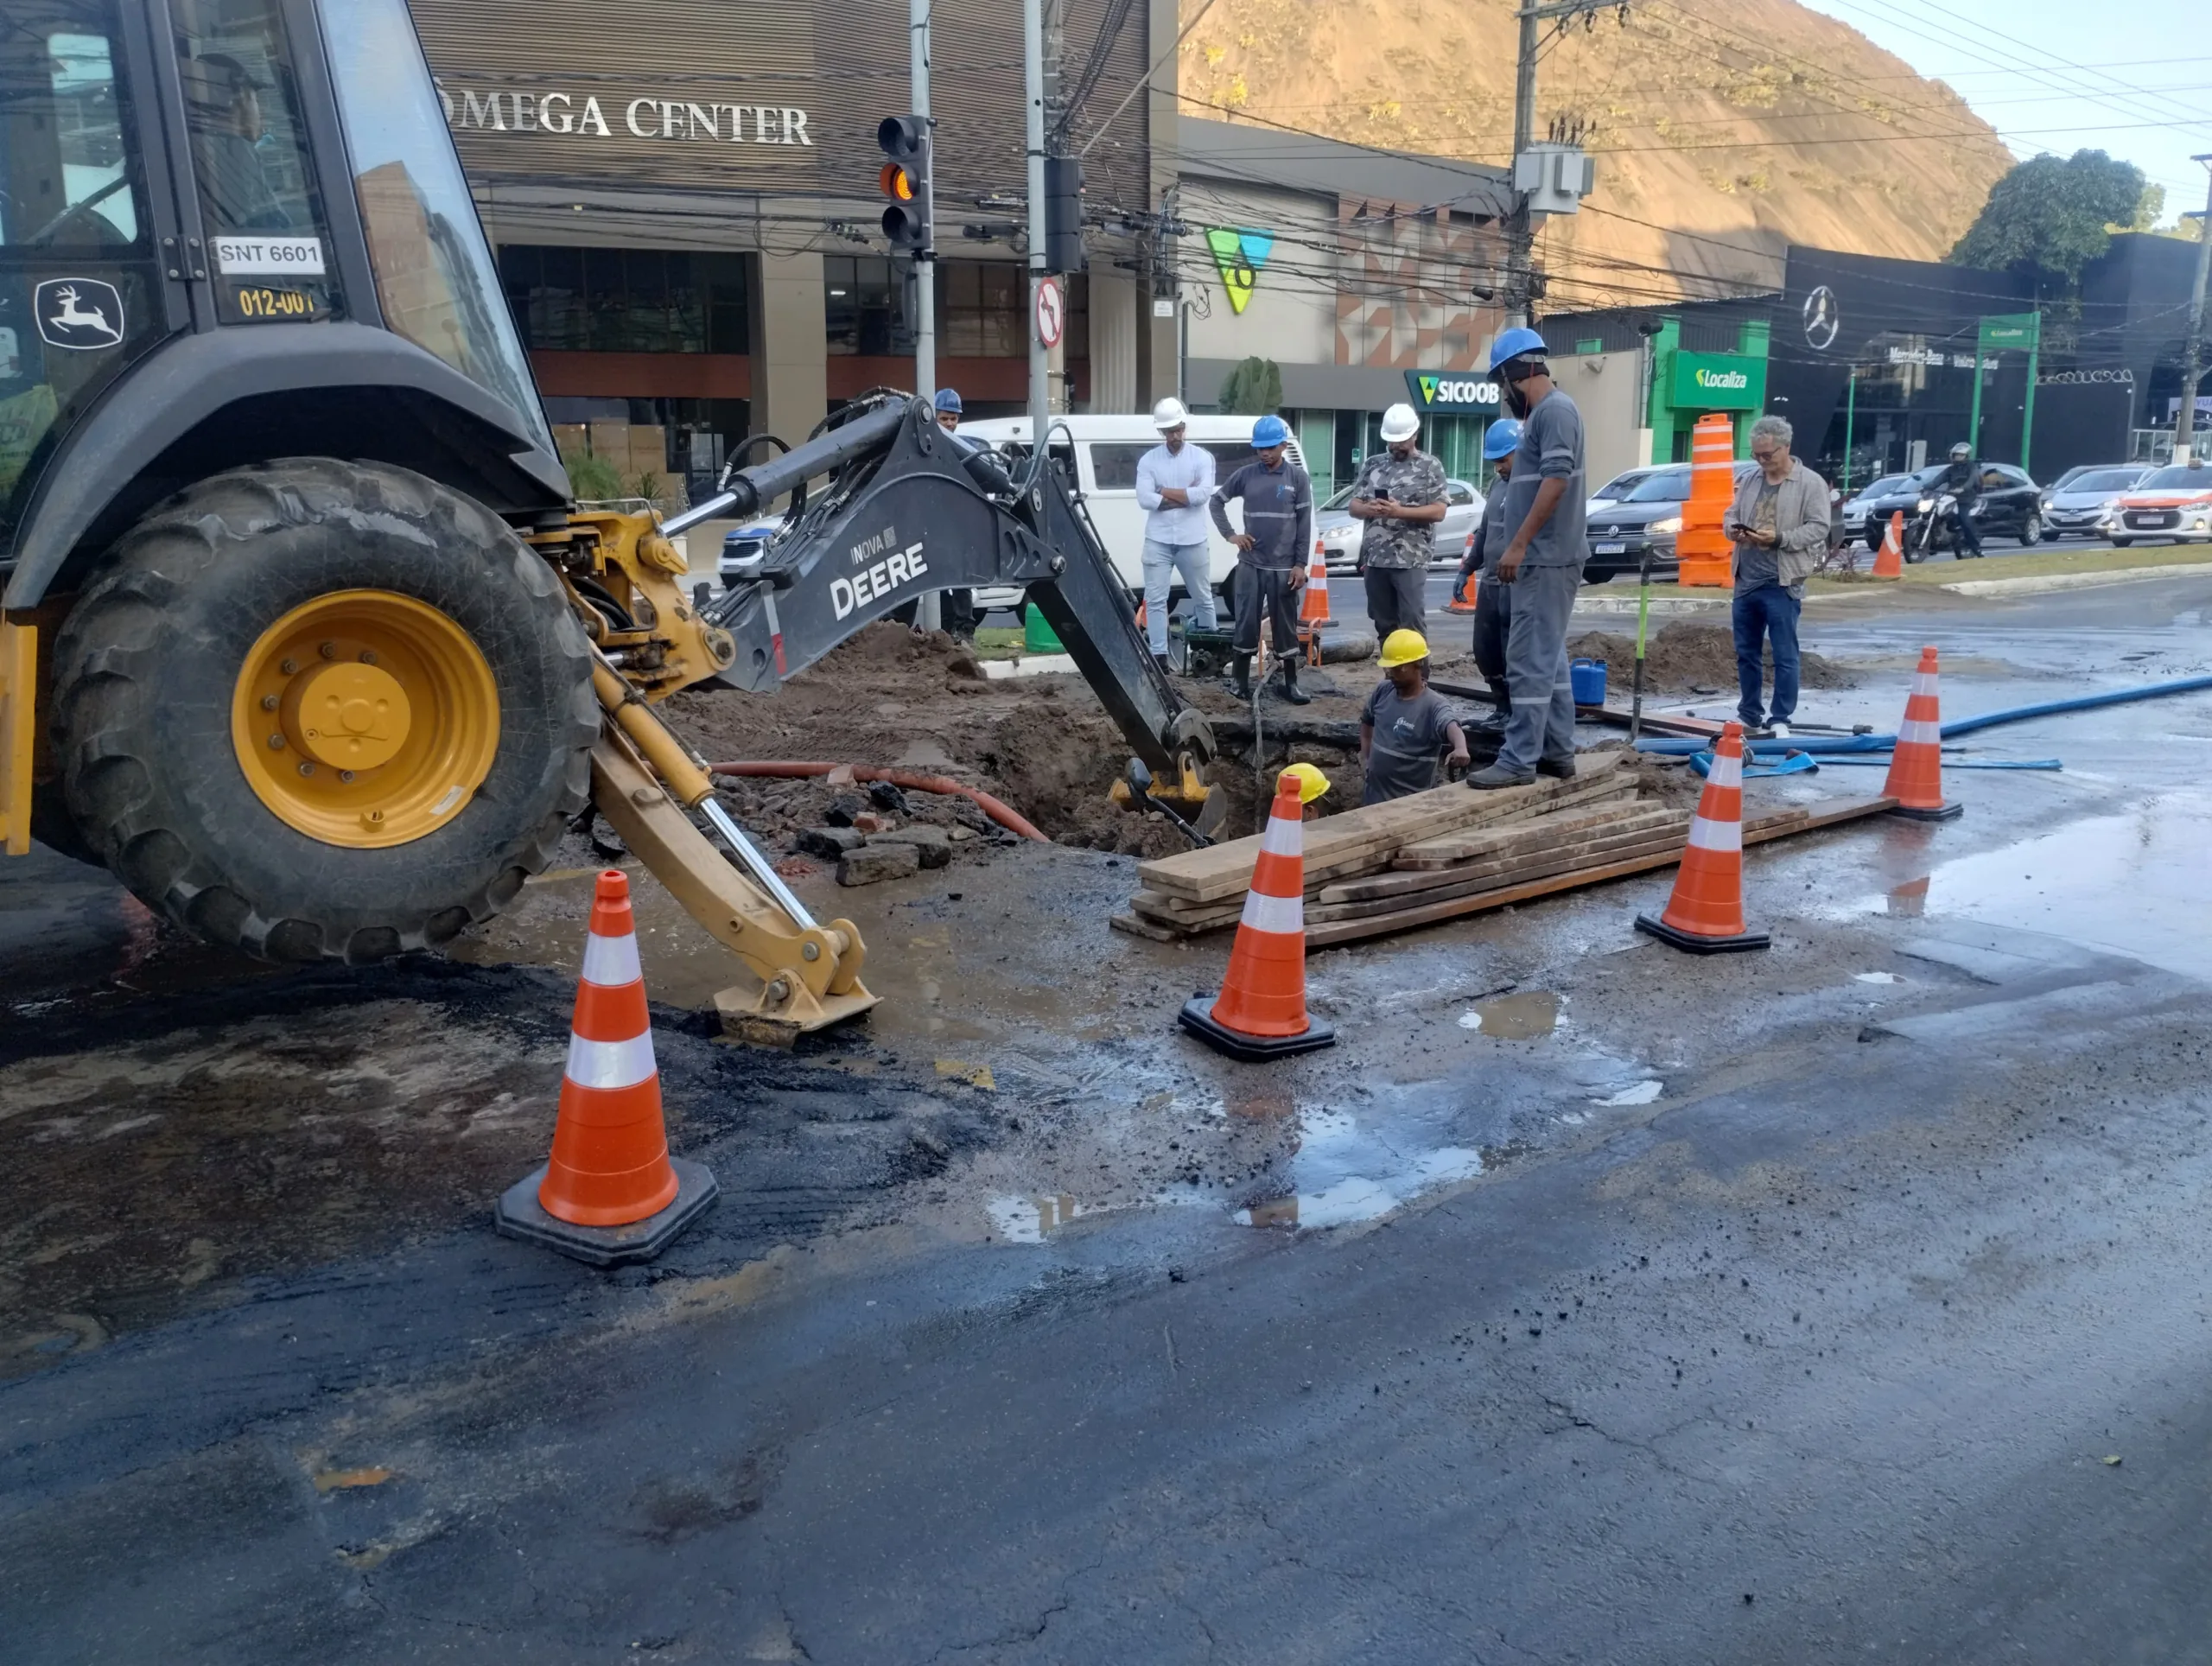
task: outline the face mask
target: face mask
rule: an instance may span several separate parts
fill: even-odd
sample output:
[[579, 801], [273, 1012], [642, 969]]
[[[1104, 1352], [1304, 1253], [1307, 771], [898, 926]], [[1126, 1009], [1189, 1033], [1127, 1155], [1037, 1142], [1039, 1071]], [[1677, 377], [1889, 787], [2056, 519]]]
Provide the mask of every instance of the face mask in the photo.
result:
[[1525, 418], [1529, 411], [1529, 405], [1520, 384], [1508, 382], [1502, 385], [1502, 393], [1507, 410], [1516, 419]]

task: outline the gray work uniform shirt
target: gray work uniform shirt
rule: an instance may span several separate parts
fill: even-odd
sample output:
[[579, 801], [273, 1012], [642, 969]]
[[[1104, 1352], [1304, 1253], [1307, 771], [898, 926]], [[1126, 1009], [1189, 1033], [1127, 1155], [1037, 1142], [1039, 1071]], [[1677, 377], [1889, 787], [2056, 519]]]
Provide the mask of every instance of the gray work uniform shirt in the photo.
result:
[[1240, 564], [1266, 569], [1294, 570], [1304, 563], [1312, 545], [1313, 504], [1310, 480], [1306, 471], [1287, 455], [1274, 470], [1255, 459], [1236, 470], [1207, 503], [1212, 521], [1224, 537], [1234, 540], [1236, 531], [1229, 519], [1225, 506], [1232, 499], [1243, 504], [1243, 531], [1255, 540], [1254, 549], [1240, 552]]
[[[1767, 583], [1777, 583], [1802, 597], [1803, 583], [1828, 545], [1830, 515], [1827, 483], [1801, 460], [1793, 458], [1790, 471], [1781, 482], [1768, 483], [1762, 470], [1753, 470], [1741, 483], [1722, 523], [1723, 534], [1736, 541], [1734, 592], [1741, 595]], [[1745, 543], [1741, 534], [1748, 528], [1762, 528], [1770, 525], [1779, 536], [1778, 547], [1764, 549]]]
[[1544, 479], [1564, 480], [1567, 488], [1551, 516], [1532, 540], [1523, 558], [1523, 567], [1581, 567], [1588, 557], [1586, 528], [1586, 499], [1584, 428], [1580, 413], [1569, 396], [1555, 389], [1531, 410], [1524, 423], [1506, 491], [1505, 526], [1509, 543], [1525, 521]]
[[[1140, 506], [1147, 512], [1144, 537], [1171, 547], [1206, 544], [1207, 502], [1216, 490], [1216, 467], [1211, 453], [1186, 441], [1179, 451], [1172, 451], [1164, 442], [1147, 450], [1137, 462], [1135, 492]], [[1162, 486], [1184, 490], [1188, 500], [1183, 506], [1167, 503], [1160, 496]]]
[[1363, 804], [1373, 804], [1434, 787], [1440, 754], [1448, 741], [1447, 728], [1453, 720], [1451, 708], [1433, 689], [1426, 688], [1408, 700], [1386, 678], [1370, 696], [1362, 716], [1373, 728], [1373, 740], [1364, 775]]
[[[1387, 448], [1364, 460], [1351, 492], [1354, 499], [1383, 499], [1394, 504], [1415, 506], [1446, 502], [1446, 480], [1440, 461], [1418, 448], [1402, 461]], [[1437, 523], [1391, 520], [1363, 521], [1359, 559], [1364, 567], [1381, 569], [1426, 569], [1433, 558]]]

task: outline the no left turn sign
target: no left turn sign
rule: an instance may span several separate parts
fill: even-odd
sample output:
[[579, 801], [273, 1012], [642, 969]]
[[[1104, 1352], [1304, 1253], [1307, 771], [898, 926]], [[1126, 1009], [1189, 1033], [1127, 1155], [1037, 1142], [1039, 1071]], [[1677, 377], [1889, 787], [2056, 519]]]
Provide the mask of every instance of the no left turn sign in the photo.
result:
[[1038, 338], [1047, 349], [1058, 346], [1064, 332], [1066, 311], [1065, 295], [1058, 281], [1051, 276], [1045, 276], [1039, 283], [1034, 299], [1034, 321]]

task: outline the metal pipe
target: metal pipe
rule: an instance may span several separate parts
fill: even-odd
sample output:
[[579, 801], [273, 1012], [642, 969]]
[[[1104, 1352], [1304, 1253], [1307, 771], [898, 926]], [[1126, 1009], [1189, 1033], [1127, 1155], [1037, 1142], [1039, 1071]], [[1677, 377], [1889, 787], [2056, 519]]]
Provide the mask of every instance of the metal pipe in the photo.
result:
[[741, 861], [753, 880], [771, 896], [803, 932], [819, 929], [816, 920], [766, 859], [711, 795], [700, 801], [697, 806]]
[[[2209, 275], [2212, 275], [2212, 179], [2208, 180], [2207, 209], [2199, 226], [2199, 246], [2193, 283], [2190, 326], [2185, 351], [2183, 395], [2177, 415], [2173, 461], [2180, 464], [2194, 455], [2193, 441], [2197, 383], [2201, 375], [2204, 311]], [[2212, 163], [2212, 155], [2199, 155], [2191, 159], [2202, 163]]]
[[750, 515], [812, 479], [887, 445], [909, 416], [907, 404], [894, 399], [769, 460], [732, 474], [726, 491], [663, 524], [663, 534], [676, 534], [705, 519], [727, 512], [741, 517]]

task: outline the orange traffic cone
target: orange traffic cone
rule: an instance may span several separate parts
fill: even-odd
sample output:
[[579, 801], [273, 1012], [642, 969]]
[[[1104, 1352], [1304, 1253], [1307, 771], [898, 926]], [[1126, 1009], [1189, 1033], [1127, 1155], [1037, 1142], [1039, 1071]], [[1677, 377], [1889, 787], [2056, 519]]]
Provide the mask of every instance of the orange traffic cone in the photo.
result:
[[1903, 575], [1903, 523], [1901, 512], [1893, 512], [1872, 570], [1872, 576], [1877, 579], [1901, 580]]
[[1305, 999], [1301, 803], [1297, 778], [1285, 771], [1278, 785], [1221, 993], [1210, 1005], [1203, 993], [1185, 1004], [1179, 1017], [1181, 1027], [1225, 1055], [1243, 1060], [1263, 1060], [1328, 1046], [1335, 1040], [1332, 1027], [1310, 1018]]
[[1938, 690], [1938, 651], [1934, 645], [1924, 646], [1911, 685], [1904, 721], [1900, 725], [1883, 793], [1898, 801], [1890, 814], [1924, 821], [1952, 820], [1963, 813], [1962, 804], [1944, 802], [1941, 779], [1941, 728]]
[[1465, 614], [1478, 612], [1478, 573], [1470, 572], [1452, 598], [1446, 605], [1445, 611], [1451, 614]]
[[626, 877], [618, 870], [606, 870], [597, 881], [550, 1162], [503, 1193], [494, 1213], [499, 1233], [541, 1243], [599, 1267], [650, 1260], [718, 1195], [716, 1181], [705, 1167], [669, 1156], [658, 1075]]
[[1320, 664], [1320, 631], [1332, 621], [1329, 601], [1325, 546], [1317, 539], [1309, 570], [1309, 577], [1300, 601], [1300, 635], [1306, 645], [1308, 663], [1315, 667]]
[[1635, 927], [1681, 950], [1700, 954], [1765, 948], [1770, 943], [1768, 933], [1746, 931], [1742, 902], [1741, 785], [1743, 763], [1742, 724], [1728, 722], [1714, 747], [1713, 761], [1692, 823], [1670, 902], [1658, 919], [1638, 914]]

